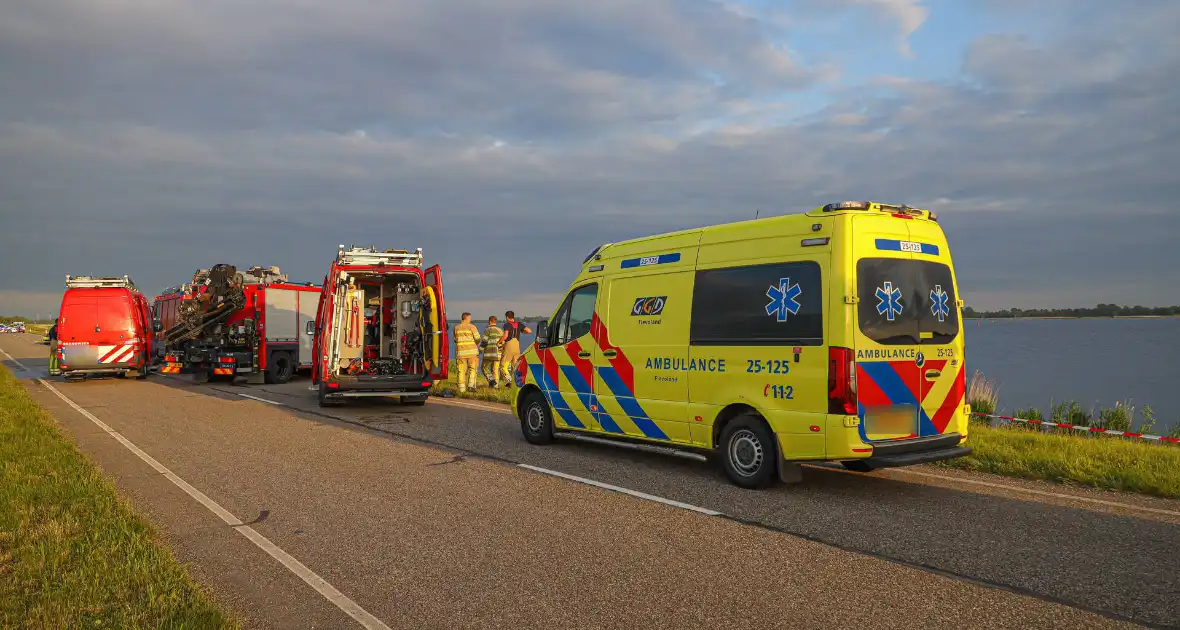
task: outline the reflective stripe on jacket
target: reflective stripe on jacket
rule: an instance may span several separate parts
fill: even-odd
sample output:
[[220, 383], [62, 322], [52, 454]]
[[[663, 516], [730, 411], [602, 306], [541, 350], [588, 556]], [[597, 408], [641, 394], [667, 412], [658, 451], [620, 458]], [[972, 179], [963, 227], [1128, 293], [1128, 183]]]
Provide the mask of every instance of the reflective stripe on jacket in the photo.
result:
[[486, 343], [483, 354], [485, 358], [500, 358], [501, 350], [498, 344], [505, 332], [497, 326], [490, 325], [485, 328], [483, 333], [483, 337]]
[[473, 358], [479, 356], [479, 350], [478, 346], [481, 338], [479, 331], [474, 325], [468, 323], [457, 325], [454, 330], [454, 335], [456, 343], [456, 358]]

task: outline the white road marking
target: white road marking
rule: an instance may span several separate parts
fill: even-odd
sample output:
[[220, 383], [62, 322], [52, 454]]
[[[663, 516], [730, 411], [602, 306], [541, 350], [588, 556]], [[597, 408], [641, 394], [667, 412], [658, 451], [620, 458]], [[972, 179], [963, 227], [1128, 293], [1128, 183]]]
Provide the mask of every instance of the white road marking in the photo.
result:
[[1063, 499], [1113, 507], [1176, 517], [1180, 517], [1180, 511], [1169, 510], [1135, 505], [1131, 504], [1079, 496], [1018, 487], [995, 483], [934, 474], [920, 471], [901, 468], [885, 469], [881, 471], [890, 474], [900, 474], [931, 478], [957, 483], [962, 483], [1007, 490], [1012, 490], [1036, 495]]
[[484, 405], [461, 401], [454, 399], [447, 399], [432, 395], [429, 400], [434, 403], [467, 408], [507, 415], [513, 415], [510, 409], [500, 406]]
[[[892, 475], [910, 475], [942, 480], [948, 482], [981, 486], [1046, 497], [1050, 497], [1130, 510], [1176, 517], [1180, 517], [1180, 511], [1169, 510], [1073, 495], [1033, 489], [1010, 485], [941, 475], [903, 468], [894, 468], [877, 471]], [[453, 399], [438, 399], [431, 397], [435, 401], [443, 404], [469, 408], [496, 413], [511, 415], [511, 411], [500, 407], [487, 406], [457, 401]], [[847, 471], [837, 464], [828, 466], [812, 464], [805, 464], [808, 466], [849, 473], [854, 475], [861, 474]], [[589, 441], [627, 447], [627, 444], [611, 440], [591, 439]]]
[[722, 516], [721, 512], [637, 491], [609, 484], [586, 478], [525, 464], [517, 464], [518, 467], [540, 473], [558, 477], [596, 487], [679, 508], [711, 516]]
[[245, 524], [210, 498], [186, 482], [119, 433], [64, 395], [44, 379], [38, 379], [39, 383], [51, 391], [71, 407], [96, 425], [186, 493], [204, 506], [226, 523], [272, 557], [368, 630], [391, 630], [385, 623], [366, 611], [311, 570], [251, 527]]
[[19, 367], [24, 371], [28, 372], [29, 369], [5, 351], [0, 347], [0, 352], [10, 361]]
[[279, 402], [266, 399], [246, 394], [237, 393], [238, 396], [249, 399], [273, 405], [278, 406], [284, 406], [284, 403]]

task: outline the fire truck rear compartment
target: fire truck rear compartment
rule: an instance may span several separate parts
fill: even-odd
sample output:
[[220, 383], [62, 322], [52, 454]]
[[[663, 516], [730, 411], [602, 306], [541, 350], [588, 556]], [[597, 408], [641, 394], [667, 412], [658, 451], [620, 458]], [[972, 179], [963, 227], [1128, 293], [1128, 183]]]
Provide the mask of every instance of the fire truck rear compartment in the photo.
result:
[[339, 358], [336, 367], [340, 385], [350, 389], [387, 390], [393, 388], [421, 389], [423, 376], [427, 373], [420, 316], [422, 284], [416, 274], [352, 274], [352, 283], [344, 288], [340, 332], [337, 344]]

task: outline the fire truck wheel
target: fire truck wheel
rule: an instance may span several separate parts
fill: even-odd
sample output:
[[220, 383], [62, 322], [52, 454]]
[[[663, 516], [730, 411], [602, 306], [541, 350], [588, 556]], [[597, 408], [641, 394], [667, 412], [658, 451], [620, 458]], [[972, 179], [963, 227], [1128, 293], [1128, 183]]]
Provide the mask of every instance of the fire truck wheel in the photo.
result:
[[283, 384], [289, 382], [293, 375], [294, 371], [294, 365], [290, 353], [284, 352], [277, 352], [271, 355], [269, 363], [265, 373], [265, 382], [268, 384]]

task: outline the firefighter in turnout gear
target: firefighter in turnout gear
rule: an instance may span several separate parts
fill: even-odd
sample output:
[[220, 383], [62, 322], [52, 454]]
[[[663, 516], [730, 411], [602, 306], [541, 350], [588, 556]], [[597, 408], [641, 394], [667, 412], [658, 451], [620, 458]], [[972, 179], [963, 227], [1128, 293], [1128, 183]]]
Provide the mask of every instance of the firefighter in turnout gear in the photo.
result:
[[497, 326], [497, 317], [491, 316], [483, 333], [483, 360], [481, 371], [492, 388], [498, 388], [497, 380], [502, 349], [501, 340], [504, 334], [503, 330]]
[[479, 346], [481, 339], [481, 335], [477, 327], [471, 323], [471, 313], [463, 312], [461, 323], [455, 326], [453, 333], [456, 345], [456, 359], [458, 366], [458, 386], [459, 392], [466, 392], [469, 384], [472, 390], [476, 389], [477, 385], [476, 381], [479, 361]]
[[59, 347], [58, 324], [58, 320], [55, 320], [53, 325], [49, 329], [47, 335], [49, 339], [50, 349], [50, 355], [48, 373], [50, 376], [60, 374], [59, 361]]

